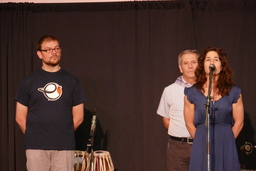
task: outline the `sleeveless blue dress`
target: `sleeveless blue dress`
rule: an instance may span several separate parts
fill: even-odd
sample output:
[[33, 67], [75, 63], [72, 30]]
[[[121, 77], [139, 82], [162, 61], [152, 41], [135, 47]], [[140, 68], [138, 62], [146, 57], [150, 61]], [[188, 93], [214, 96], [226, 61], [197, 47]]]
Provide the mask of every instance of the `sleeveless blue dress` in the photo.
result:
[[[240, 166], [233, 132], [232, 131], [233, 122], [232, 113], [232, 104], [237, 102], [241, 92], [241, 89], [235, 86], [234, 86], [229, 93], [229, 94], [224, 96], [217, 101], [213, 102], [212, 100], [210, 103], [210, 165], [211, 171], [240, 171]], [[190, 160], [189, 171], [207, 171], [207, 157], [208, 155], [206, 150], [207, 148], [206, 144], [207, 140], [207, 130], [205, 124], [206, 112], [206, 108], [205, 106], [207, 98], [204, 94], [193, 86], [184, 90], [188, 100], [195, 105], [194, 123], [197, 129], [195, 135], [192, 147], [191, 155]]]

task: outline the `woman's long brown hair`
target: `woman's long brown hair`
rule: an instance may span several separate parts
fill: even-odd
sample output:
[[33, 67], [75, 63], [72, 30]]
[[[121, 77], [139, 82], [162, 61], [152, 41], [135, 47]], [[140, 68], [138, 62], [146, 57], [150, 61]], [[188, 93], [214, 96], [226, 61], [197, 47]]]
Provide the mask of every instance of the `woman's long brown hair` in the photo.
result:
[[206, 73], [204, 69], [204, 63], [206, 56], [207, 53], [211, 51], [214, 51], [218, 53], [222, 68], [221, 72], [219, 74], [219, 78], [218, 78], [216, 87], [218, 91], [217, 93], [221, 95], [221, 96], [228, 95], [228, 94], [234, 85], [232, 78], [233, 74], [233, 72], [229, 65], [227, 60], [227, 56], [225, 52], [223, 52], [223, 50], [217, 47], [206, 47], [203, 51], [198, 60], [198, 66], [195, 72], [196, 78], [197, 76], [196, 85], [195, 83], [196, 88], [200, 90], [201, 90], [204, 94], [205, 90], [203, 87], [207, 80], [206, 75]]

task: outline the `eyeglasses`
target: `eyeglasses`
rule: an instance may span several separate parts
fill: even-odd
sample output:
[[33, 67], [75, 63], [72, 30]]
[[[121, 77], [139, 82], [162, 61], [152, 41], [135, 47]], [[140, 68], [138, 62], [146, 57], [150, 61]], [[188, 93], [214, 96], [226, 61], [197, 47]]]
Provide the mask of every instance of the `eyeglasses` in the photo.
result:
[[60, 52], [61, 50], [61, 48], [59, 47], [54, 48], [52, 50], [52, 48], [44, 50], [40, 50], [38, 51], [43, 51], [49, 54], [53, 52], [53, 50], [56, 52]]

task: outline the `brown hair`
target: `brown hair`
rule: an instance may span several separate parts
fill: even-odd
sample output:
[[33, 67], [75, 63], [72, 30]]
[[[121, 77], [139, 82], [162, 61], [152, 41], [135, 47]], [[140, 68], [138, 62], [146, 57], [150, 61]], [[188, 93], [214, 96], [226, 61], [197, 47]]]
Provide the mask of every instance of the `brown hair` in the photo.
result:
[[220, 96], [228, 95], [229, 92], [234, 85], [232, 78], [233, 74], [233, 72], [229, 65], [227, 60], [227, 56], [225, 52], [221, 49], [217, 47], [206, 47], [203, 51], [198, 60], [198, 64], [195, 74], [197, 78], [196, 83], [195, 85], [197, 89], [202, 90], [200, 91], [205, 92], [203, 86], [206, 82], [207, 81], [205, 69], [204, 71], [204, 63], [207, 53], [211, 51], [216, 51], [219, 56], [221, 63], [222, 70], [220, 72], [216, 87], [218, 90], [218, 94], [222, 95]]
[[58, 38], [52, 35], [44, 35], [40, 38], [39, 39], [37, 43], [37, 50], [41, 50], [41, 46], [44, 41], [57, 41], [60, 45], [60, 42]]

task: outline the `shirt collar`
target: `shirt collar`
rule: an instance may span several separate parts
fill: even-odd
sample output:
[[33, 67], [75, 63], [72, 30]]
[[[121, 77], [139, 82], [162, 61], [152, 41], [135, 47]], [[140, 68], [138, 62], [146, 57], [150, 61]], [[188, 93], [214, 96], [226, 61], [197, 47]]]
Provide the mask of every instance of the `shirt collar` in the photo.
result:
[[175, 83], [184, 87], [191, 87], [192, 85], [191, 84], [186, 82], [183, 77], [184, 76], [180, 76], [176, 79]]

